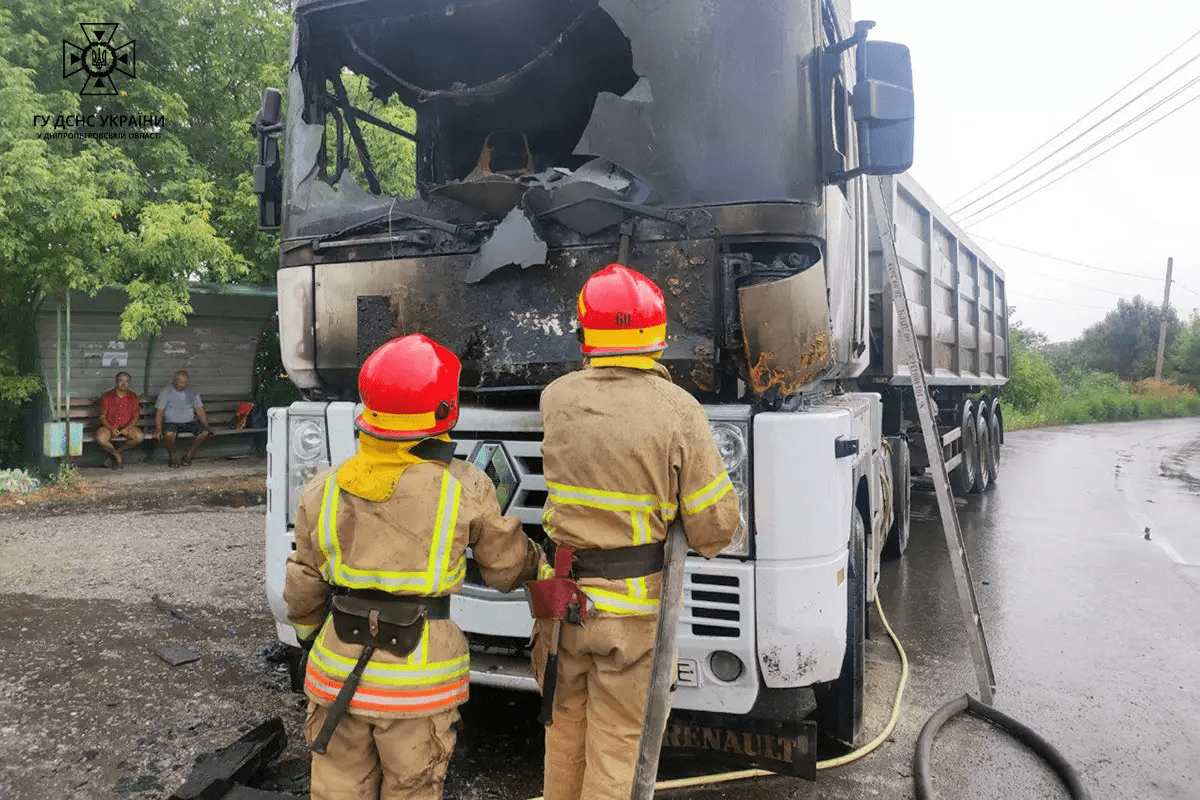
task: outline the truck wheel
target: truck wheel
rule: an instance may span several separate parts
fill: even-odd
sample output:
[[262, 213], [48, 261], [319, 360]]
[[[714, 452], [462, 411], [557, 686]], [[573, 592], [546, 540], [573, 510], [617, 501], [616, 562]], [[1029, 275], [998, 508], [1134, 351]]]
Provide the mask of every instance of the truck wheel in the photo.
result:
[[864, 663], [866, 628], [866, 587], [865, 522], [859, 509], [855, 506], [851, 511], [851, 525], [847, 574], [847, 626], [846, 649], [840, 675], [834, 682], [822, 685], [817, 693], [818, 707], [816, 717], [820, 731], [848, 744], [852, 744], [861, 727], [864, 678]]
[[992, 455], [990, 423], [987, 417], [982, 413], [983, 405], [979, 404], [980, 412], [976, 417], [977, 443], [976, 451], [977, 465], [975, 481], [971, 491], [975, 493], [984, 493], [990, 485], [992, 472]]
[[990, 418], [990, 440], [992, 452], [992, 473], [991, 478], [993, 483], [997, 480], [1001, 457], [1001, 447], [1004, 436], [1002, 416], [998, 399], [992, 403]]
[[887, 438], [891, 455], [892, 477], [892, 497], [893, 521], [886, 535], [883, 551], [883, 556], [888, 559], [898, 559], [903, 555], [908, 543], [910, 527], [911, 469], [911, 460], [908, 440], [900, 436]]
[[964, 399], [959, 414], [961, 429], [959, 452], [962, 456], [959, 465], [949, 474], [952, 491], [957, 495], [964, 495], [970, 492], [974, 487], [978, 465], [977, 447], [978, 441], [977, 427], [973, 402]]

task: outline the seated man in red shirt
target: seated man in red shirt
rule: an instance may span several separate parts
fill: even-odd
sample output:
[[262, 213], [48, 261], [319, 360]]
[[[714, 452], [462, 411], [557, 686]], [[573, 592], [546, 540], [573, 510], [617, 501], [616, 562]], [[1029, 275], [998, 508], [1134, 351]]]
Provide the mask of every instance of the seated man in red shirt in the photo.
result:
[[[96, 442], [109, 452], [113, 460], [113, 468], [123, 469], [122, 452], [141, 443], [145, 436], [137, 424], [140, 411], [139, 397], [129, 389], [131, 378], [128, 372], [121, 372], [116, 375], [115, 387], [101, 397], [99, 418], [100, 426], [95, 435]], [[111, 441], [113, 436], [124, 436], [126, 441], [116, 448]]]

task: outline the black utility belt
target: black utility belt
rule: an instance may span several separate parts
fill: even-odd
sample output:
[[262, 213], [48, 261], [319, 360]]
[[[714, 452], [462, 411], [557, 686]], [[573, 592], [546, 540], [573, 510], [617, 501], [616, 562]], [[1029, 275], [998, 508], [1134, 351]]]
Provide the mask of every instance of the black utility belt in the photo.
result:
[[335, 597], [345, 597], [380, 609], [382, 615], [384, 609], [399, 610], [407, 606], [425, 609], [425, 620], [443, 620], [450, 619], [450, 596], [429, 597], [413, 595], [399, 595], [379, 590], [351, 589], [344, 587], [334, 587], [333, 593]]
[[[615, 549], [575, 549], [572, 565], [571, 574], [575, 579], [595, 578], [619, 580], [623, 579], [645, 577], [662, 571], [665, 563], [665, 542], [657, 542]], [[555, 545], [551, 540], [547, 552], [549, 563], [554, 564]]]
[[334, 630], [343, 642], [370, 646], [384, 650], [402, 658], [414, 651], [421, 640], [428, 620], [444, 620], [450, 618], [450, 600], [448, 596], [432, 598], [415, 596], [403, 597], [380, 591], [343, 589], [334, 593], [331, 605]]

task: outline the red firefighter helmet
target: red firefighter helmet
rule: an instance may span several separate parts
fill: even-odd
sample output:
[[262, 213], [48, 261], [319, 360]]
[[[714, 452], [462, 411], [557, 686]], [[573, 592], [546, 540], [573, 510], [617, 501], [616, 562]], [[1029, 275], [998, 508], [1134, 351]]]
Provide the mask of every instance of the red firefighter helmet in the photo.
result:
[[391, 440], [414, 440], [447, 432], [456, 425], [458, 417], [458, 387], [461, 365], [457, 355], [422, 334], [413, 334], [389, 341], [378, 348], [365, 360], [359, 374], [359, 393], [365, 408], [356, 421], [356, 427], [362, 432], [376, 438]]
[[587, 356], [649, 354], [664, 350], [666, 346], [666, 308], [663, 294], [654, 282], [639, 272], [619, 264], [611, 264], [587, 279], [578, 299], [578, 317], [582, 335], [582, 353]]

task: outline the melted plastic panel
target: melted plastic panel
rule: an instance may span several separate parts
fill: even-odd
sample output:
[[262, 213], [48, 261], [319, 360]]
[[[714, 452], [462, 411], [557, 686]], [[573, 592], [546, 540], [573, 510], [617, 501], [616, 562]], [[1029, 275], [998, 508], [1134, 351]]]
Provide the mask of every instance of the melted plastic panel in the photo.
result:
[[[470, 263], [469, 255], [323, 265], [314, 268], [317, 291], [315, 310], [316, 328], [322, 332], [317, 369], [328, 387], [352, 387], [362, 353], [391, 337], [421, 331], [454, 351], [463, 361], [462, 385], [466, 390], [540, 387], [582, 364], [575, 331], [577, 296], [588, 276], [613, 260], [608, 247], [551, 252], [547, 264], [525, 268], [507, 267], [490, 274], [482, 288], [460, 280]], [[687, 243], [661, 243], [634, 248], [633, 260], [664, 289], [668, 310], [668, 346], [664, 359], [679, 384], [696, 391], [710, 391], [716, 377], [712, 330], [716, 327], [713, 270], [697, 268], [716, 259], [716, 245], [711, 239]]]

